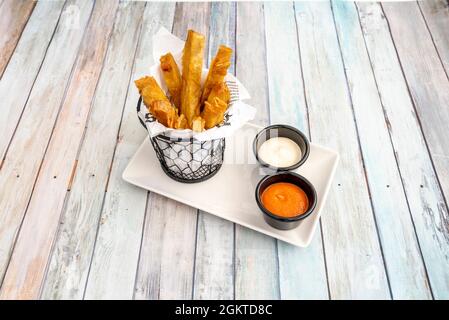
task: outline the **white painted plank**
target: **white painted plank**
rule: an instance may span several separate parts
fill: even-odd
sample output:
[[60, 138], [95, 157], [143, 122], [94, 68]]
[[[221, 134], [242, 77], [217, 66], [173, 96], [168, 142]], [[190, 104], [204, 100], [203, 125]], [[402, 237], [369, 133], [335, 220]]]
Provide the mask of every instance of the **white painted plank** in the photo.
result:
[[[195, 252], [195, 243], [197, 223], [197, 210], [156, 194], [151, 194], [149, 198], [138, 271], [136, 282], [135, 299], [191, 299], [193, 292], [193, 279]], [[184, 40], [188, 29], [193, 29], [205, 35], [207, 40], [208, 34], [210, 3], [185, 3], [177, 3], [173, 28], [173, 33]], [[205, 49], [207, 53], [207, 43]]]
[[[236, 45], [237, 49], [236, 76], [247, 88], [252, 98], [249, 103], [258, 109], [254, 122], [263, 125], [267, 125], [269, 121], [267, 86], [267, 79], [263, 4], [258, 2], [238, 2], [237, 7], [237, 18]], [[277, 244], [275, 239], [238, 225], [236, 225], [235, 234], [235, 299], [279, 299], [279, 280], [277, 254]]]
[[431, 299], [426, 273], [415, 232], [394, 152], [378, 91], [365, 45], [355, 4], [351, 2], [332, 1], [332, 5], [346, 73], [348, 82], [363, 155], [368, 184], [379, 233], [393, 298], [398, 299]]
[[0, 81], [0, 108], [2, 115], [0, 118], [0, 147], [0, 166], [9, 143], [13, 135], [32, 87], [40, 69], [60, 16], [64, 3], [65, 2], [59, 1], [50, 2], [46, 1], [37, 3], [37, 4], [25, 28], [14, 52]]
[[427, 150], [426, 142], [423, 136], [408, 90], [390, 33], [388, 24], [379, 4], [372, 4], [358, 3], [358, 8], [362, 27], [366, 43], [387, 119], [391, 136], [403, 182], [426, 267], [432, 290], [435, 298], [447, 299], [449, 291], [449, 258], [448, 231], [443, 227], [447, 219], [447, 210], [432, 163]]
[[389, 290], [368, 192], [351, 105], [334, 24], [330, 23], [333, 19], [329, 2], [311, 3], [296, 2], [295, 6], [307, 102], [309, 113], [311, 137], [314, 142], [331, 147], [340, 153], [340, 163], [329, 195], [326, 212], [322, 215], [322, 224], [330, 293], [332, 299], [384, 299], [390, 297]]
[[[123, 88], [128, 85], [135, 51], [139, 36], [140, 26], [144, 3], [134, 3], [122, 2], [119, 7], [113, 32], [109, 43], [102, 73], [96, 89], [96, 93], [84, 140], [79, 154], [73, 182], [61, 219], [57, 237], [53, 246], [53, 253], [43, 289], [42, 298], [47, 299], [81, 299], [83, 295], [95, 241], [95, 238], [110, 168], [109, 164], [112, 159], [116, 143], [126, 92]], [[134, 274], [129, 282], [130, 290], [110, 290], [110, 293], [123, 294], [129, 293], [132, 298]], [[110, 285], [118, 285], [120, 281], [110, 281]], [[120, 242], [122, 237], [115, 236]], [[138, 232], [135, 237], [141, 238]], [[137, 256], [133, 259], [137, 262]]]
[[0, 38], [0, 79], [10, 59], [10, 58], [13, 53], [20, 38], [23, 30], [26, 25], [36, 3], [35, 1], [29, 0], [5, 0], [0, 3], [0, 31], [1, 29]]
[[[232, 299], [234, 295], [234, 265], [233, 261], [234, 255], [234, 224], [230, 222], [207, 213], [200, 211], [198, 216], [197, 239], [195, 265], [194, 299]], [[211, 4], [208, 61], [211, 62], [221, 44], [227, 45], [234, 50], [233, 59], [229, 72], [234, 71], [235, 45], [235, 14], [236, 4], [229, 2], [215, 2]]]
[[105, 0], [96, 2], [79, 54], [74, 66], [74, 71], [50, 141], [30, 200], [27, 208], [26, 203], [22, 203], [21, 211], [26, 209], [26, 215], [23, 221], [10, 261], [3, 283], [0, 297], [7, 299], [28, 299], [37, 298], [39, 294], [53, 242], [57, 229], [73, 167], [82, 138], [106, 51], [108, 42], [113, 26], [117, 3]]
[[[309, 134], [308, 118], [303, 83], [293, 3], [289, 2], [276, 3], [271, 1], [264, 4], [268, 78], [270, 113], [271, 123], [281, 123], [295, 126], [307, 135]], [[278, 243], [280, 290], [281, 299], [328, 299], [328, 293], [327, 279], [320, 228], [317, 228], [315, 236], [310, 246], [305, 249], [296, 247], [280, 241]]]
[[39, 168], [40, 164], [48, 143], [64, 94], [64, 89], [68, 82], [77, 51], [93, 6], [92, 2], [86, 1], [71, 1], [67, 4], [77, 4], [80, 13], [78, 29], [69, 28], [66, 22], [67, 15], [62, 16], [48, 51], [25, 108], [25, 112], [19, 125], [0, 172], [1, 197], [0, 202], [0, 279], [3, 278], [20, 224], [22, 220]]
[[424, 1], [419, 1], [418, 4], [425, 19], [427, 25], [431, 33], [432, 39], [438, 51], [441, 60], [444, 66], [447, 75], [449, 75], [449, 4], [447, 0], [428, 0]]
[[91, 270], [85, 296], [86, 299], [106, 299], [115, 298], [129, 299], [133, 298], [135, 281], [138, 263], [147, 198], [147, 192], [123, 181], [122, 174], [131, 157], [135, 152], [145, 136], [145, 131], [137, 120], [136, 109], [138, 94], [133, 81], [146, 74], [149, 66], [153, 65], [154, 61], [152, 55], [152, 36], [162, 27], [171, 28], [175, 10], [175, 4], [167, 3], [151, 4], [147, 2], [142, 23], [141, 39], [135, 61], [135, 69], [129, 83], [123, 119], [120, 129], [119, 138], [109, 179], [108, 188], [102, 213]]

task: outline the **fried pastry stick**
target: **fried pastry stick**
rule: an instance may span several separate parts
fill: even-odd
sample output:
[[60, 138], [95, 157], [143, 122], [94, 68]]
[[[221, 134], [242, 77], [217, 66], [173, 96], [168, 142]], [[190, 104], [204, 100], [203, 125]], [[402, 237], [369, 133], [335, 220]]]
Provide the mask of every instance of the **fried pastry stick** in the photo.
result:
[[134, 81], [143, 99], [145, 105], [151, 110], [151, 106], [154, 101], [164, 101], [170, 103], [169, 99], [167, 97], [164, 92], [160, 87], [157, 82], [153, 77], [145, 77]]
[[227, 109], [227, 103], [226, 103], [219, 98], [216, 97], [213, 102], [206, 101], [204, 109], [201, 115], [205, 121], [205, 128], [208, 129], [213, 127], [219, 124], [223, 121], [224, 117], [224, 114]]
[[201, 99], [201, 104], [208, 99], [208, 97], [214, 87], [218, 84], [223, 82], [226, 75], [228, 69], [231, 64], [232, 49], [228, 47], [221, 45], [216, 55], [213, 60], [211, 65], [205, 82], [203, 91]]
[[139, 79], [134, 81], [135, 84], [139, 92], [139, 94], [142, 94], [142, 90], [152, 82], [152, 77], [146, 76], [143, 77]]
[[213, 103], [215, 102], [215, 98], [218, 98], [227, 104], [229, 103], [230, 97], [230, 92], [228, 86], [223, 82], [221, 82], [213, 87], [207, 99], [208, 103]]
[[177, 109], [170, 104], [172, 103], [165, 101], [161, 100], [153, 101], [150, 107], [150, 111], [156, 118], [160, 123], [167, 127], [171, 128], [175, 128], [178, 118]]
[[184, 47], [182, 61], [182, 79], [181, 102], [181, 108], [180, 113], [186, 116], [188, 124], [191, 125], [194, 117], [200, 114], [201, 85], [201, 79], [205, 41], [205, 37], [202, 35], [192, 30], [189, 30], [186, 42]]
[[162, 74], [172, 99], [173, 104], [179, 109], [181, 100], [182, 79], [181, 74], [177, 65], [171, 53], [168, 53], [160, 58]]
[[186, 117], [182, 114], [180, 116], [179, 115], [175, 124], [175, 128], [178, 129], [187, 129], [188, 127], [187, 121]]
[[192, 130], [196, 132], [201, 132], [204, 130], [205, 126], [205, 121], [201, 116], [197, 116], [193, 118], [192, 123]]

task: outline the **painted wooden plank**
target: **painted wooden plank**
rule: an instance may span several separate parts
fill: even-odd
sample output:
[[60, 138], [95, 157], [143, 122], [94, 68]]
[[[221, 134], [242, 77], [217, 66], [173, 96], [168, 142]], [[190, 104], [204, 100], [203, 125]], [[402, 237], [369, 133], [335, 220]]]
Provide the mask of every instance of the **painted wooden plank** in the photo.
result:
[[43, 161], [17, 240], [2, 286], [0, 297], [8, 299], [13, 298], [22, 298], [26, 299], [38, 297], [50, 253], [57, 229], [73, 167], [85, 128], [86, 123], [102, 66], [113, 25], [117, 6], [117, 2], [112, 2], [106, 0], [96, 2], [78, 57], [75, 63], [72, 77], [56, 124]]
[[445, 73], [425, 25], [424, 19], [420, 13], [417, 4], [413, 2], [399, 5], [390, 3], [383, 6], [403, 69], [417, 111], [440, 182], [447, 201], [449, 194], [449, 140], [446, 138], [449, 132], [448, 126], [449, 120], [449, 110], [447, 106], [449, 102], [449, 80]]
[[70, 28], [66, 22], [69, 16], [63, 14], [56, 30], [42, 66], [26, 105], [24, 114], [13, 139], [0, 172], [1, 195], [0, 200], [0, 281], [3, 278], [26, 207], [32, 192], [34, 183], [54, 125], [64, 94], [64, 89], [68, 82], [81, 40], [93, 6], [92, 2], [82, 1], [69, 1], [68, 5], [73, 4], [79, 6], [79, 24], [77, 29]]
[[[254, 122], [266, 126], [269, 122], [265, 41], [265, 31], [263, 11], [263, 3], [255, 2], [250, 3], [238, 2], [237, 7], [237, 20], [236, 43], [237, 50], [236, 75], [248, 90], [252, 98], [249, 103], [259, 109]], [[236, 224], [235, 235], [235, 299], [279, 299], [279, 280], [277, 250], [277, 243], [275, 239]]]
[[[302, 80], [302, 74], [299, 55], [299, 51], [294, 12], [294, 4], [291, 2], [278, 3], [270, 2], [264, 4], [267, 60], [269, 95], [270, 119], [272, 123], [285, 123], [296, 127], [308, 134], [309, 127], [307, 111]], [[288, 77], [285, 75], [289, 73]]]
[[297, 2], [295, 6], [307, 103], [309, 110], [311, 137], [314, 142], [331, 147], [340, 153], [340, 163], [329, 195], [326, 211], [322, 217], [322, 227], [326, 258], [331, 299], [367, 298], [382, 299], [390, 297], [387, 280], [365, 177], [356, 129], [351, 108], [351, 103], [341, 58], [335, 27], [332, 23], [325, 23], [333, 20], [331, 8], [328, 2], [313, 3], [313, 4]]
[[[148, 206], [145, 220], [144, 233], [136, 282], [135, 299], [191, 299], [193, 292], [193, 282], [195, 251], [195, 243], [197, 223], [197, 209], [192, 208], [156, 194], [150, 194], [148, 201]], [[177, 3], [173, 28], [173, 33], [184, 40], [188, 29], [194, 29], [208, 37], [210, 4], [206, 2], [202, 3]], [[209, 50], [206, 43], [205, 51]]]
[[145, 131], [137, 120], [136, 111], [136, 103], [138, 99], [138, 94], [133, 81], [146, 74], [148, 69], [154, 62], [152, 55], [152, 36], [163, 26], [170, 29], [173, 23], [175, 8], [175, 3], [161, 3], [153, 4], [147, 3], [142, 24], [141, 40], [135, 61], [135, 69], [129, 83], [128, 92], [123, 119], [120, 130], [117, 147], [114, 157], [99, 229], [85, 297], [87, 299], [124, 298], [129, 299], [133, 298], [135, 281], [139, 257], [147, 198], [147, 192], [143, 190], [130, 185], [123, 181], [122, 174], [131, 157], [135, 152], [145, 137]]
[[0, 152], [0, 167], [7, 148], [16, 128], [30, 92], [42, 65], [45, 55], [53, 36], [55, 29], [60, 17], [64, 2], [60, 1], [46, 1], [38, 3], [25, 28], [14, 52], [0, 81], [0, 109], [2, 113], [2, 117], [0, 117]]
[[[109, 44], [103, 69], [97, 88], [83, 143], [77, 161], [76, 171], [60, 222], [58, 234], [53, 246], [53, 254], [50, 261], [42, 295], [43, 299], [81, 299], [83, 296], [93, 250], [110, 168], [109, 164], [112, 159], [117, 139], [126, 92], [123, 88], [128, 84], [139, 35], [141, 18], [145, 4], [122, 2], [119, 7], [113, 32]], [[111, 290], [109, 293], [126, 294], [125, 290]], [[131, 289], [127, 291], [132, 295], [134, 280], [134, 275], [130, 282]], [[117, 285], [120, 281], [110, 281], [110, 285]], [[135, 235], [140, 239], [140, 233]], [[122, 237], [115, 237], [121, 241]]]
[[402, 183], [381, 102], [367, 53], [355, 3], [349, 2], [333, 1], [332, 5], [343, 59], [362, 151], [370, 194], [376, 219], [393, 298], [398, 299], [432, 299], [425, 269], [411, 218], [407, 200]]
[[0, 5], [0, 31], [1, 29], [0, 37], [0, 78], [1, 78], [10, 58], [14, 51], [24, 28], [27, 23], [30, 16], [36, 3], [35, 1], [29, 0], [4, 0]]
[[[207, 213], [200, 211], [198, 216], [194, 284], [194, 299], [233, 299], [234, 295], [234, 224], [230, 222]], [[234, 52], [233, 59], [229, 72], [233, 72], [235, 65], [235, 16], [236, 4], [229, 2], [215, 2], [211, 4], [209, 45], [208, 60], [210, 64], [218, 49], [219, 45], [223, 44], [233, 48]]]
[[429, 0], [425, 1], [419, 1], [418, 4], [425, 19], [427, 25], [431, 33], [432, 39], [438, 51], [439, 56], [445, 69], [447, 76], [449, 73], [449, 4], [447, 0]]
[[[152, 211], [145, 217], [144, 234], [136, 282], [135, 299], [191, 299], [192, 295], [196, 220], [197, 210], [154, 193], [149, 193], [148, 206]], [[151, 234], [146, 232], [151, 229]]]
[[[449, 260], [448, 232], [445, 226], [448, 214], [447, 209], [431, 159], [415, 112], [413, 103], [420, 100], [410, 98], [408, 88], [401, 69], [401, 64], [407, 69], [412, 66], [403, 64], [406, 60], [401, 56], [401, 63], [396, 53], [396, 49], [391, 37], [388, 23], [379, 4], [372, 4], [358, 3], [358, 8], [365, 39], [381, 98], [389, 124], [389, 128], [408, 201], [434, 297], [444, 299], [448, 299], [449, 287], [449, 271], [447, 267]], [[419, 83], [422, 88], [426, 86], [424, 81]], [[402, 10], [409, 4], [403, 4]], [[427, 102], [426, 106], [434, 105]], [[417, 82], [414, 87], [418, 87]], [[422, 79], [426, 79], [423, 75]]]
[[[296, 127], [308, 135], [309, 131], [307, 108], [304, 93], [294, 10], [293, 3], [289, 2], [276, 3], [271, 1], [264, 4], [268, 78], [269, 94], [270, 116], [271, 123], [279, 123], [288, 124]], [[285, 299], [328, 299], [327, 279], [320, 228], [318, 228], [312, 244], [306, 249], [298, 248], [278, 240], [279, 269], [280, 283], [280, 298]]]

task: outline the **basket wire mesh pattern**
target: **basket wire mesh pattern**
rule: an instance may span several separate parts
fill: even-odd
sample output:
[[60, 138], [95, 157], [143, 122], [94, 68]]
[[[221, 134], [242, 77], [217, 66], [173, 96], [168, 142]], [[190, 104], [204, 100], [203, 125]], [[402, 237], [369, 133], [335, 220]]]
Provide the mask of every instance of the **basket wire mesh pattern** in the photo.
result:
[[225, 146], [225, 140], [224, 138], [207, 141], [197, 141], [193, 139], [190, 141], [176, 141], [171, 140], [165, 136], [159, 135], [151, 138], [152, 144], [158, 158], [165, 173], [177, 181], [190, 183], [203, 181], [213, 176], [220, 168], [223, 161]]
[[[177, 181], [187, 183], [192, 183], [204, 181], [215, 175], [221, 167], [224, 159], [225, 142], [225, 138], [216, 139], [207, 141], [199, 141], [193, 138], [178, 138], [163, 134], [160, 134], [150, 138], [153, 147], [163, 170], [168, 176]], [[238, 91], [238, 85], [231, 81], [226, 81], [228, 87], [230, 91], [230, 105], [239, 100]], [[146, 128], [145, 122], [151, 122], [157, 120], [148, 113], [144, 120], [138, 117], [143, 126]], [[140, 96], [137, 107], [137, 113], [140, 114], [142, 99]], [[227, 117], [225, 115], [225, 123], [222, 125], [226, 125], [226, 121]]]

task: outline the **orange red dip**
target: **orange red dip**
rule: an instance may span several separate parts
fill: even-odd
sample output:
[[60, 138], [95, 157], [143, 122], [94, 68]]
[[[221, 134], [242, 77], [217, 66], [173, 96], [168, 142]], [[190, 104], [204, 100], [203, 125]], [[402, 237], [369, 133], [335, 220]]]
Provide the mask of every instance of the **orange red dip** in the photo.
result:
[[299, 187], [294, 184], [285, 182], [279, 182], [269, 185], [262, 193], [261, 200], [264, 207], [273, 214], [282, 217], [294, 217], [302, 214], [306, 212], [309, 206], [309, 201], [305, 192]]

